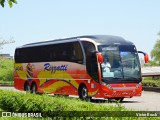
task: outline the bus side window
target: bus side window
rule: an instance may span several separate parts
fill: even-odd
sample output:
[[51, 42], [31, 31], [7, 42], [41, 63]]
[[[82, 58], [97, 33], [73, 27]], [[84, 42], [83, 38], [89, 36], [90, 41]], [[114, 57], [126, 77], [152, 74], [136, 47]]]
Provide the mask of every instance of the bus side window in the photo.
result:
[[73, 60], [74, 61], [77, 63], [81, 63], [82, 65], [84, 57], [83, 56], [82, 49], [79, 42], [75, 42], [73, 45], [72, 56], [71, 57]]
[[83, 57], [84, 59], [81, 47], [79, 42], [68, 42], [70, 43], [65, 43], [56, 45], [56, 49], [57, 47], [56, 51], [54, 48], [56, 54], [57, 60], [60, 61], [64, 61], [73, 62], [81, 64], [83, 63]]

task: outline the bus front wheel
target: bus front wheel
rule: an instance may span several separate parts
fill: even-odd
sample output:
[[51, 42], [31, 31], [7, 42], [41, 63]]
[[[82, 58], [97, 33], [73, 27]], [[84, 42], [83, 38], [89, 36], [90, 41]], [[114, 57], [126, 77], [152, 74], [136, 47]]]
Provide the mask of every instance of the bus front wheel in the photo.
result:
[[79, 93], [78, 91], [79, 95], [79, 98], [82, 100], [88, 100], [88, 91], [85, 85], [81, 85], [79, 89]]

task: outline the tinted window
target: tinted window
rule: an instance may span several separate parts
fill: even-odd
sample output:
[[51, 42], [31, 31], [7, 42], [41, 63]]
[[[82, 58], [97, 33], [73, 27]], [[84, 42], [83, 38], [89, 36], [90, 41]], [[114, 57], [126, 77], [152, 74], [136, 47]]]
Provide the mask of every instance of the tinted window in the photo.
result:
[[83, 63], [83, 56], [80, 44], [78, 43], [80, 42], [69, 42], [71, 43], [56, 44], [48, 45], [44, 46], [32, 47], [16, 49], [15, 56], [15, 62], [18, 63], [22, 63], [37, 62], [41, 62], [58, 61], [67, 61], [72, 62]]

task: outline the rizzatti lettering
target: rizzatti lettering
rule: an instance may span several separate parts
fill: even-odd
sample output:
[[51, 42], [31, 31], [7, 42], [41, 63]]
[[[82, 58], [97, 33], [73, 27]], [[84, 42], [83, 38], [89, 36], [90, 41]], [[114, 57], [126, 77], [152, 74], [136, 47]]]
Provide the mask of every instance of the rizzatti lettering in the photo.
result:
[[69, 65], [65, 65], [55, 66], [50, 65], [50, 63], [46, 63], [45, 65], [44, 63], [44, 71], [51, 71], [51, 73], [55, 73], [57, 71], [66, 71], [67, 70], [67, 66]]

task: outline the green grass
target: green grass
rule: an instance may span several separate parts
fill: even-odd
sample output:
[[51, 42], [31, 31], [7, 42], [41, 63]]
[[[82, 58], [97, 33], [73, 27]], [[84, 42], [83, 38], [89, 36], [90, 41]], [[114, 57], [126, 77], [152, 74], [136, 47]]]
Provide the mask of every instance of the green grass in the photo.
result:
[[0, 58], [0, 84], [12, 84], [13, 86], [13, 74], [14, 64], [14, 60], [9, 59], [1, 57]]

